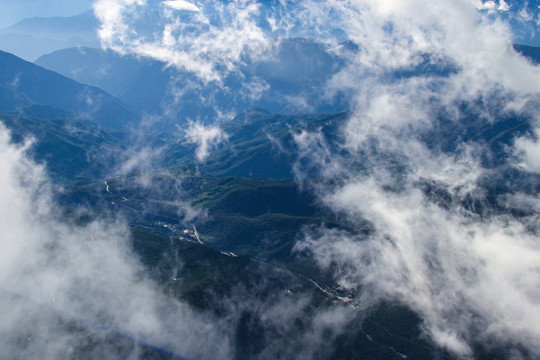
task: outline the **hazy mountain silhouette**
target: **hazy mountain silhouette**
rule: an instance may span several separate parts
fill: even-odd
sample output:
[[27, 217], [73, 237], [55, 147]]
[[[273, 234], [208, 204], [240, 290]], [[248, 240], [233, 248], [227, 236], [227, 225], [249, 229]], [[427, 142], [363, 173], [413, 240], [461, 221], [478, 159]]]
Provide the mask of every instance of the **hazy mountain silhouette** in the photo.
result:
[[23, 60], [11, 54], [0, 51], [0, 111], [12, 111], [18, 108], [38, 104], [62, 109], [76, 114], [81, 119], [91, 120], [108, 128], [119, 128], [132, 126], [138, 118], [135, 112], [119, 100], [102, 90], [95, 87], [81, 84], [52, 71], [43, 68]]

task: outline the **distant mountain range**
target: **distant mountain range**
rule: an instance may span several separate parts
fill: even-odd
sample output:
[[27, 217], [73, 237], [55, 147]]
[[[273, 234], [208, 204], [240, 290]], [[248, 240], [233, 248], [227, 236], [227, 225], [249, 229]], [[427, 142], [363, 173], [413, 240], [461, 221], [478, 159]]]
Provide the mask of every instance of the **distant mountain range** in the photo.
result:
[[[344, 67], [347, 62], [338, 54], [359, 51], [353, 44], [343, 44], [336, 49], [310, 39], [287, 39], [276, 43], [273, 58], [239, 64], [239, 73], [232, 73], [226, 76], [223, 84], [212, 83], [204, 85], [192, 74], [169, 67], [164, 63], [146, 58], [131, 56], [121, 56], [111, 51], [89, 48], [74, 48], [61, 50], [37, 58], [36, 64], [75, 79], [104, 89], [141, 113], [158, 116], [159, 121], [153, 125], [167, 131], [190, 120], [215, 121], [225, 114], [234, 115], [252, 108], [262, 108], [274, 113], [288, 114], [307, 113], [334, 113], [347, 110], [351, 95], [344, 92], [327, 94], [325, 87], [328, 81]], [[432, 73], [443, 74], [455, 71], [449, 64], [435, 63], [427, 57], [416, 68], [398, 70], [390, 76], [406, 77], [421, 73]], [[538, 64], [540, 56], [536, 47], [516, 45], [516, 50]], [[245, 86], [260, 86], [261, 93], [257, 94]], [[200, 99], [211, 99], [211, 101], [200, 101]]]
[[35, 105], [45, 105], [49, 107], [60, 109], [76, 114], [79, 119], [92, 121], [108, 128], [120, 128], [132, 126], [138, 119], [137, 113], [117, 99], [100, 89], [95, 87], [81, 84], [52, 71], [40, 67], [8, 53], [0, 51], [0, 111], [14, 111]]
[[97, 34], [98, 23], [92, 11], [88, 11], [78, 15], [67, 17], [51, 17], [49, 18], [39, 17], [24, 19], [6, 28], [0, 30], [0, 49], [12, 53], [29, 61], [33, 61], [41, 55], [61, 49], [78, 46], [84, 46], [99, 47], [99, 41]]
[[[327, 97], [326, 91], [321, 91], [328, 80], [344, 66], [344, 61], [333, 48], [313, 40], [303, 39], [286, 39], [275, 44], [272, 57], [237, 65], [240, 72], [227, 74], [223, 84], [212, 83], [204, 85], [192, 74], [169, 67], [164, 63], [148, 59], [126, 56], [122, 57], [110, 51], [87, 48], [76, 48], [61, 50], [43, 56], [36, 60], [36, 64], [57, 72], [81, 82], [101, 87], [141, 113], [158, 115], [169, 114], [169, 124], [164, 124], [164, 128], [168, 128], [177, 123], [185, 123], [187, 119], [198, 119], [214, 121], [221, 114], [237, 114], [251, 108], [257, 107], [281, 113], [323, 112], [330, 113], [346, 110], [348, 102], [345, 94], [335, 94]], [[201, 98], [213, 101], [200, 101]], [[250, 86], [260, 89], [255, 91]]]

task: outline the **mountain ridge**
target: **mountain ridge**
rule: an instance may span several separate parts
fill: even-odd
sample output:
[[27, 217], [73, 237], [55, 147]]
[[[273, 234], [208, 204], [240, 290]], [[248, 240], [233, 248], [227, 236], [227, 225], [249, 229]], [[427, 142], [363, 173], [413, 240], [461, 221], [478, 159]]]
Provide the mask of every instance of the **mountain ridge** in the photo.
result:
[[43, 68], [4, 51], [0, 51], [0, 111], [12, 111], [18, 108], [33, 105], [45, 105], [78, 114], [81, 119], [88, 119], [108, 128], [119, 128], [132, 126], [138, 121], [138, 115], [119, 100], [99, 88], [79, 83], [60, 74]]
[[23, 19], [7, 27], [0, 29], [0, 49], [13, 53], [29, 61], [33, 61], [40, 56], [60, 49], [81, 46], [89, 46], [98, 47], [100, 43], [97, 34], [98, 22], [91, 10], [90, 10], [77, 15], [64, 17], [35, 17]]

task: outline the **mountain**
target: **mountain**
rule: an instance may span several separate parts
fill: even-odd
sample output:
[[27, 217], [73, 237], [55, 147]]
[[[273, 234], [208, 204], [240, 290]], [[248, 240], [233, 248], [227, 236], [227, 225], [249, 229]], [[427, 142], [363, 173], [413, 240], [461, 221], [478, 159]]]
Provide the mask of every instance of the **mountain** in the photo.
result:
[[[344, 141], [344, 127], [351, 113], [289, 115], [273, 114], [262, 109], [250, 109], [220, 127], [229, 137], [219, 148], [214, 150], [201, 166], [206, 171], [216, 176], [232, 176], [278, 178], [307, 178], [320, 176], [321, 168], [309, 162], [309, 157], [303, 157], [301, 133], [306, 132], [318, 134], [313, 143], [309, 143], [309, 151], [320, 150], [323, 157], [325, 153], [332, 153], [334, 157], [340, 157], [344, 165], [356, 170], [366, 170], [383, 167], [399, 171], [407, 166], [398, 153], [375, 153], [377, 149], [372, 149], [370, 154], [356, 154], [352, 157], [341, 145]], [[492, 99], [492, 114], [498, 118], [497, 122], [491, 121], [489, 117], [478, 111], [479, 105], [474, 102], [461, 104], [460, 115], [457, 120], [451, 120], [446, 112], [442, 112], [433, 120], [433, 126], [415, 134], [425, 145], [434, 151], [441, 151], [451, 155], [462, 143], [481, 145], [483, 150], [483, 166], [494, 169], [502, 165], [513, 155], [507, 151], [517, 137], [530, 134], [534, 120], [531, 116], [518, 112], [502, 111], [496, 99]], [[164, 164], [170, 166], [180, 163], [194, 161], [192, 145], [178, 143], [172, 145], [166, 154]]]
[[137, 121], [138, 117], [134, 111], [117, 99], [102, 90], [95, 87], [81, 84], [54, 72], [25, 61], [11, 54], [0, 51], [0, 111], [11, 111], [32, 105], [44, 105], [65, 110], [76, 114], [81, 119], [94, 121], [100, 125], [109, 128], [120, 128], [132, 126]]
[[[170, 130], [190, 119], [212, 122], [222, 114], [239, 114], [251, 108], [263, 108], [272, 113], [288, 114], [303, 113], [334, 113], [346, 110], [350, 99], [348, 94], [341, 92], [327, 98], [324, 90], [328, 80], [346, 66], [345, 55], [359, 51], [359, 47], [349, 41], [334, 48], [311, 39], [294, 38], [277, 41], [270, 52], [270, 56], [237, 64], [239, 72], [227, 74], [223, 84], [210, 83], [203, 86], [194, 75], [169, 67], [164, 63], [150, 59], [131, 56], [121, 56], [109, 50], [86, 48], [73, 48], [60, 50], [36, 59], [36, 64], [75, 79], [104, 89], [138, 111], [151, 115], [160, 115], [160, 121], [154, 125]], [[431, 59], [427, 54], [424, 60], [415, 66], [398, 69], [388, 76], [399, 78], [430, 74], [441, 76], [457, 71], [452, 66], [440, 59]], [[538, 48], [516, 44], [515, 49], [537, 63], [540, 59]], [[259, 95], [248, 87], [261, 85], [263, 90]], [[211, 99], [211, 101], [200, 101], [200, 99]]]
[[[347, 112], [332, 114], [307, 114], [293, 115], [273, 114], [263, 109], [252, 109], [241, 114], [232, 120], [223, 124], [222, 129], [228, 136], [227, 142], [217, 149], [213, 151], [201, 166], [206, 171], [216, 176], [262, 177], [275, 179], [284, 178], [293, 178], [299, 175], [293, 170], [298, 159], [298, 146], [293, 137], [306, 130], [320, 130], [328, 142], [336, 150], [340, 142], [339, 135], [339, 130], [348, 116]], [[189, 144], [177, 143], [171, 145], [164, 158], [164, 164], [171, 166], [194, 161], [194, 146]], [[304, 177], [317, 176], [317, 169], [310, 169], [308, 164], [303, 164]]]
[[[236, 325], [233, 346], [236, 350], [235, 359], [255, 358], [271, 344], [280, 344], [284, 348], [277, 352], [288, 351], [291, 342], [302, 341], [305, 332], [320, 313], [333, 308], [338, 304], [347, 305], [347, 294], [338, 288], [331, 277], [321, 273], [314, 264], [291, 253], [297, 234], [304, 226], [324, 222], [329, 226], [340, 226], [318, 206], [312, 193], [300, 190], [292, 179], [279, 180], [212, 177], [192, 167], [165, 169], [148, 174], [133, 174], [127, 177], [116, 177], [84, 185], [78, 184], [66, 187], [59, 200], [65, 208], [92, 203], [91, 212], [96, 214], [121, 213], [127, 215], [132, 227], [133, 248], [166, 295], [182, 299], [202, 311], [211, 312], [227, 320], [231, 317], [230, 299], [241, 297], [240, 304], [265, 304], [262, 308], [248, 306], [244, 308]], [[335, 338], [331, 336], [317, 352], [328, 358], [363, 358], [366, 354], [379, 359], [400, 359], [405, 354], [416, 359], [430, 359], [434, 356], [443, 359], [453, 359], [445, 351], [434, 347], [422, 337], [420, 319], [411, 311], [394, 303], [382, 303], [366, 316], [361, 312], [351, 311], [347, 329]], [[267, 315], [264, 309], [279, 307], [299, 299], [307, 306], [301, 310], [291, 312], [287, 321], [294, 323], [293, 332], [289, 333], [288, 326], [276, 326], [264, 320]], [[197, 210], [207, 209], [207, 217], [196, 220], [197, 230], [184, 222], [178, 216], [190, 203]]]
[[[304, 338], [306, 329], [310, 329], [319, 314], [339, 306], [352, 308], [348, 294], [338, 287], [330, 272], [322, 272], [311, 260], [291, 252], [297, 237], [303, 230], [324, 225], [329, 228], [370, 232], [370, 224], [366, 222], [360, 229], [354, 228], [319, 204], [313, 185], [317, 180], [306, 181], [302, 190], [294, 179], [279, 179], [214, 176], [195, 166], [188, 165], [118, 176], [108, 176], [105, 153], [116, 159], [128, 146], [123, 136], [70, 118], [71, 113], [55, 108], [35, 105], [0, 117], [19, 141], [29, 134], [37, 139], [33, 155], [40, 161], [45, 161], [56, 182], [63, 181], [62, 191], [55, 193], [55, 199], [62, 207], [66, 220], [85, 223], [101, 216], [122, 215], [130, 225], [133, 249], [159, 287], [157, 296], [172, 297], [186, 302], [201, 312], [211, 313], [233, 324], [235, 359], [262, 357], [269, 344], [277, 345], [280, 353]], [[401, 359], [405, 355], [419, 359], [453, 359], [446, 351], [433, 346], [421, 332], [422, 322], [414, 312], [395, 303], [382, 303], [367, 313], [351, 310], [346, 329], [331, 337], [317, 351], [324, 359], [355, 358]], [[255, 109], [240, 115], [227, 125], [231, 144], [245, 152], [252, 146], [263, 149], [277, 139], [286, 145], [292, 135], [303, 129], [320, 130], [330, 145], [338, 148], [340, 126], [348, 113], [333, 114], [281, 115]], [[511, 140], [511, 130], [520, 131], [520, 123], [510, 119], [498, 127], [478, 123], [466, 138], [487, 141]], [[305, 308], [292, 312], [287, 320], [295, 324], [290, 328], [268, 322], [265, 307], [273, 309], [298, 300]], [[263, 308], [247, 306], [240, 311], [237, 318], [231, 319], [231, 304], [239, 298], [242, 304], [264, 304]], [[128, 346], [130, 339], [111, 335], [102, 340], [119, 347]], [[231, 167], [244, 161], [244, 155], [234, 155], [234, 149], [224, 149]], [[81, 335], [94, 330], [69, 318], [62, 323], [77, 328]], [[97, 340], [83, 349], [76, 348], [75, 354], [96, 351], [103, 344]], [[423, 190], [434, 196], [444, 197], [435, 184]], [[265, 150], [253, 152], [262, 161]], [[148, 358], [157, 350], [150, 348]], [[219, 156], [212, 164], [219, 165]]]
[[[55, 199], [62, 207], [66, 222], [86, 223], [105, 214], [122, 214], [130, 222], [132, 247], [147, 269], [147, 274], [159, 284], [156, 296], [179, 298], [201, 312], [211, 313], [230, 323], [235, 335], [232, 345], [235, 351], [235, 358], [258, 357], [271, 344], [278, 344], [287, 349], [291, 342], [300, 341], [316, 319], [318, 311], [329, 311], [338, 304], [347, 305], [344, 294], [338, 291], [332, 279], [319, 272], [314, 264], [290, 254], [297, 234], [305, 226], [316, 226], [324, 222], [328, 226], [342, 226], [317, 204], [316, 197], [308, 190], [300, 190], [292, 179], [277, 180], [216, 177], [190, 166], [122, 176], [106, 177], [109, 159], [117, 158], [127, 145], [121, 141], [122, 137], [69, 117], [70, 113], [50, 107], [34, 105], [15, 113], [0, 114], [0, 121], [11, 130], [15, 143], [32, 136], [36, 140], [29, 153], [40, 162], [45, 162], [55, 184], [62, 183], [62, 190], [55, 193]], [[366, 318], [359, 316], [352, 319], [345, 334], [329, 341], [317, 351], [332, 358], [361, 354], [375, 354], [382, 359], [399, 359], [399, 351], [415, 355], [421, 359], [429, 359], [431, 354], [440, 352], [420, 337], [418, 317], [406, 309], [388, 303]], [[230, 318], [234, 299], [240, 296], [247, 302], [264, 304], [272, 309], [299, 299], [305, 307], [291, 313], [289, 321], [294, 324], [293, 334], [283, 327], [276, 327], [264, 320], [268, 315], [264, 309], [247, 307], [241, 311], [238, 319]], [[76, 356], [99, 351], [105, 342], [119, 351], [132, 345], [132, 339], [115, 333], [107, 333], [83, 347], [75, 346], [72, 353]], [[80, 336], [90, 335], [102, 330], [93, 328], [93, 324], [62, 313], [61, 327], [74, 328]], [[207, 212], [209, 218], [182, 221], [179, 217], [181, 207], [193, 207], [194, 211]], [[145, 358], [172, 359], [159, 348], [138, 344]], [[59, 316], [54, 310], [46, 309], [51, 317]], [[198, 231], [191, 227], [192, 222], [197, 224]], [[273, 116], [266, 114], [269, 125]]]
[[[130, 213], [137, 214], [143, 209], [152, 209], [149, 219], [160, 214], [156, 219], [174, 225], [178, 214], [172, 203], [165, 204], [173, 199], [190, 206], [195, 210], [208, 212], [209, 218], [197, 222], [203, 241], [219, 249], [268, 261], [273, 260], [282, 263], [291, 262], [293, 258], [291, 254], [298, 232], [306, 225], [318, 226], [324, 222], [329, 226], [338, 226], [335, 219], [319, 206], [314, 193], [309, 190], [300, 190], [295, 182], [290, 179], [275, 180], [260, 178], [249, 179], [236, 177], [218, 178], [200, 173], [196, 176], [187, 176], [181, 173], [171, 178], [171, 173], [148, 174], [153, 184], [159, 184], [160, 190], [150, 192], [137, 185], [137, 178], [127, 179], [112, 178], [108, 180], [110, 191], [130, 200], [127, 201], [111, 200], [117, 203], [119, 208], [130, 209]], [[182, 184], [181, 190], [176, 190], [175, 184]]]
[[[341, 157], [343, 161], [350, 169], [365, 170], [375, 167], [382, 167], [399, 171], [407, 166], [399, 154], [386, 153], [356, 154], [353, 158], [340, 146], [344, 141], [343, 127], [351, 113], [290, 115], [274, 114], [262, 109], [252, 109], [221, 125], [222, 131], [228, 135], [227, 141], [214, 150], [200, 167], [214, 176], [228, 176], [278, 178], [307, 178], [320, 176], [321, 168], [309, 162], [309, 157], [304, 158], [298, 136], [305, 132], [318, 133], [317, 143], [310, 143], [310, 150], [320, 149], [323, 157], [325, 151]], [[461, 108], [462, 112], [458, 122], [448, 119], [448, 114], [442, 113], [435, 119], [433, 127], [415, 134], [425, 145], [435, 151], [442, 151], [449, 154], [453, 153], [458, 145], [464, 142], [484, 145], [484, 166], [494, 168], [504, 163], [511, 155], [506, 150], [517, 137], [529, 133], [534, 120], [522, 114], [498, 114], [499, 121], [495, 123], [484, 115], [477, 112], [475, 103], [463, 104]], [[164, 156], [164, 165], [171, 166], [195, 161], [194, 153], [195, 145], [178, 142], [169, 147]]]
[[[223, 300], [240, 293], [245, 302], [258, 302], [270, 306], [278, 306], [284, 301], [304, 298], [308, 304], [302, 311], [291, 313], [285, 322], [294, 323], [293, 331], [287, 330], [287, 326], [274, 326], [266, 321], [264, 310], [246, 307], [236, 326], [233, 346], [235, 350], [234, 359], [269, 358], [263, 355], [268, 344], [279, 344], [277, 353], [282, 354], [302, 341], [303, 334], [314, 322], [317, 312], [331, 309], [336, 302], [342, 301], [337, 294], [322, 290], [309, 278], [265, 263], [229, 253], [221, 252], [190, 240], [180, 240], [152, 233], [137, 227], [132, 232], [134, 248], [146, 265], [164, 288], [164, 292], [185, 300], [199, 309], [209, 310], [223, 318], [230, 316], [230, 309]], [[441, 359], [451, 359], [447, 352], [433, 347], [421, 336], [419, 319], [413, 312], [396, 304], [382, 303], [369, 316], [354, 315], [347, 327], [338, 338], [331, 337], [323, 344], [309, 343], [311, 347], [322, 347], [315, 350], [317, 354], [325, 354], [324, 358], [335, 359], [403, 359], [405, 353], [412, 359], [431, 359], [435, 356]]]
[[[70, 183], [77, 180], [107, 176], [115, 165], [119, 155], [126, 149], [126, 145], [110, 133], [99, 128], [95, 125], [70, 118], [70, 114], [57, 109], [40, 106], [33, 106], [14, 113], [0, 113], [0, 122], [9, 129], [14, 142], [22, 142], [29, 139], [34, 139], [28, 153], [39, 163], [45, 164], [49, 176], [59, 183]], [[35, 115], [43, 116], [38, 119]], [[42, 115], [49, 115], [48, 119]]]
[[95, 47], [99, 46], [99, 40], [97, 34], [98, 22], [91, 10], [78, 15], [67, 17], [37, 17], [24, 19], [6, 28], [0, 30], [0, 49], [14, 54], [29, 61], [33, 61], [40, 56], [60, 49], [83, 46], [90, 46]]
[[93, 11], [89, 10], [78, 15], [66, 17], [36, 17], [21, 20], [1, 31], [18, 33], [30, 35], [33, 34], [54, 38], [85, 37], [96, 39], [96, 30], [98, 26], [98, 22], [94, 15]]
[[[36, 64], [73, 78], [79, 81], [101, 87], [140, 112], [158, 115], [166, 114], [169, 118], [164, 127], [169, 129], [179, 122], [183, 123], [188, 119], [196, 119], [212, 121], [222, 114], [238, 114], [250, 108], [258, 107], [279, 113], [318, 112], [335, 112], [347, 109], [347, 98], [345, 94], [327, 98], [325, 92], [321, 90], [329, 79], [345, 65], [336, 48], [310, 39], [294, 38], [275, 42], [267, 55], [255, 60], [244, 60], [236, 65], [238, 71], [229, 73], [223, 78], [223, 84], [215, 83], [203, 84], [193, 74], [167, 66], [163, 62], [131, 56], [121, 57], [113, 52], [87, 48], [66, 49], [42, 56], [36, 60]], [[213, 101], [200, 101], [201, 98]]]
[[[125, 83], [132, 77], [136, 77], [145, 73], [140, 69], [146, 66], [152, 61], [142, 59], [132, 56], [123, 56], [118, 54], [111, 50], [104, 50], [95, 48], [83, 47], [76, 47], [59, 50], [39, 57], [35, 62], [35, 64], [56, 72], [85, 84], [96, 86], [112, 94], [116, 94], [120, 92]], [[162, 78], [153, 79], [157, 83], [162, 82], [167, 83], [169, 79], [165, 76]], [[165, 92], [164, 88], [161, 92]]]

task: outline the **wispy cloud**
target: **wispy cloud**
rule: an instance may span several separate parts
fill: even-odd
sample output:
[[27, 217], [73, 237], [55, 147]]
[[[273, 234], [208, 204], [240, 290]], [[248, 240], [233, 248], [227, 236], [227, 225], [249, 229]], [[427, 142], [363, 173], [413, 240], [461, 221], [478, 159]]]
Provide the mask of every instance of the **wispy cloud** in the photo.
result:
[[[540, 328], [536, 325], [538, 309], [536, 289], [540, 280], [535, 269], [540, 256], [534, 233], [530, 233], [521, 221], [503, 216], [484, 219], [480, 219], [464, 207], [433, 203], [420, 189], [407, 185], [398, 191], [388, 189], [388, 176], [352, 180], [325, 196], [326, 204], [360, 226], [358, 234], [328, 230], [309, 234], [297, 249], [309, 249], [322, 266], [334, 268], [341, 285], [356, 292], [358, 302], [364, 305], [390, 298], [405, 303], [422, 317], [424, 330], [435, 342], [462, 356], [473, 356], [472, 345], [495, 338], [502, 342], [523, 344], [534, 352], [538, 350], [537, 338]], [[373, 233], [360, 231], [367, 222]]]
[[192, 11], [198, 12], [201, 10], [194, 4], [186, 1], [180, 0], [173, 0], [171, 1], [163, 1], [163, 4], [167, 6], [177, 10]]
[[529, 137], [522, 137], [516, 140], [515, 145], [515, 152], [518, 157], [522, 161], [521, 165], [526, 169], [533, 172], [540, 173], [540, 144], [538, 140], [539, 136], [540, 129], [536, 128], [533, 134]]
[[[99, 33], [103, 46], [122, 53], [130, 53], [154, 58], [182, 70], [194, 73], [204, 82], [221, 81], [223, 75], [235, 70], [235, 63], [242, 61], [244, 56], [248, 57], [262, 54], [269, 41], [267, 34], [258, 26], [259, 6], [256, 2], [236, 1], [226, 3], [219, 1], [206, 1], [198, 6], [184, 1], [165, 1], [163, 6], [156, 6], [144, 1], [122, 0], [99, 0], [94, 3], [94, 10], [101, 23]], [[192, 10], [189, 14], [178, 10]], [[138, 29], [141, 21], [146, 22]], [[148, 30], [148, 24], [152, 24], [152, 28]], [[142, 20], [140, 14], [145, 14]]]
[[197, 144], [196, 155], [197, 161], [204, 162], [209, 155], [211, 150], [227, 139], [228, 135], [222, 131], [220, 127], [216, 126], [206, 126], [198, 122], [190, 122], [189, 127], [185, 132], [185, 139], [189, 143]]

